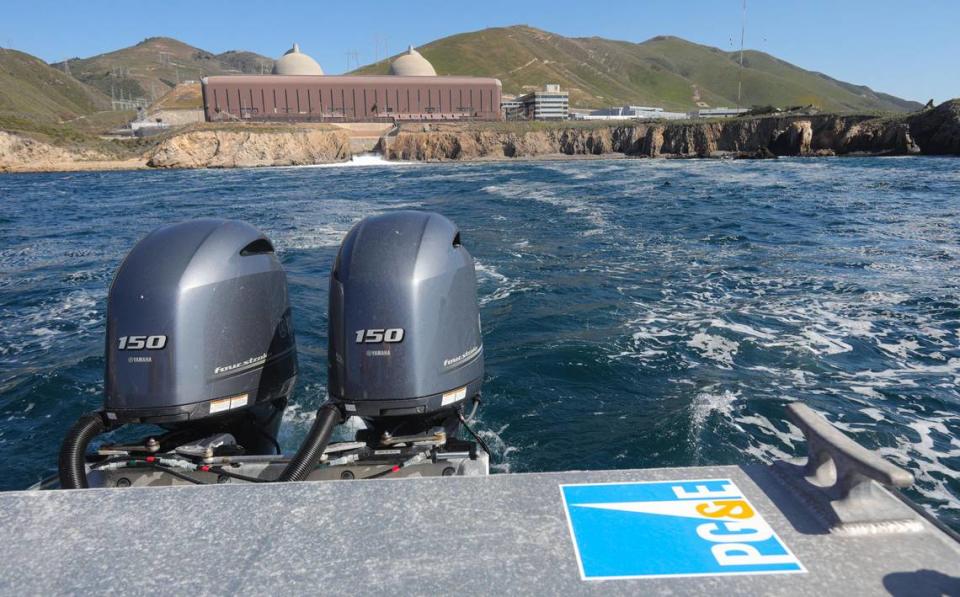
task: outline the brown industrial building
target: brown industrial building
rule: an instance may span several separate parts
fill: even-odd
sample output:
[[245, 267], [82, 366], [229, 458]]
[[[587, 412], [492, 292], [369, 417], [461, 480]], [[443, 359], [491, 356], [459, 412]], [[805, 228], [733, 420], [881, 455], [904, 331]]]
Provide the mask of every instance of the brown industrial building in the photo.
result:
[[295, 45], [276, 61], [271, 75], [213, 76], [202, 79], [204, 115], [207, 121], [342, 122], [388, 122], [438, 120], [501, 120], [501, 83], [497, 79], [468, 77], [438, 76], [430, 62], [411, 46], [390, 64], [390, 76], [326, 76], [318, 63]]
[[247, 75], [241, 76], [212, 76], [202, 79], [204, 113], [207, 121], [244, 120], [250, 121], [315, 122], [461, 120], [501, 120], [501, 82], [492, 78], [441, 76], [403, 76]]

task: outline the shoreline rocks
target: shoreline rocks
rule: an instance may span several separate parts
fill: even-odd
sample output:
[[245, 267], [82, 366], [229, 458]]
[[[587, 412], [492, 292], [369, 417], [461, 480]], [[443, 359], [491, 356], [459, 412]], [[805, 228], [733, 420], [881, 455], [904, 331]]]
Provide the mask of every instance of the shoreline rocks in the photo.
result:
[[247, 130], [198, 130], [177, 134], [161, 142], [148, 159], [147, 165], [154, 168], [222, 168], [306, 165], [346, 161], [352, 156], [349, 135], [341, 131], [295, 129], [271, 131]]
[[666, 158], [753, 157], [787, 156], [864, 155], [960, 155], [960, 100], [952, 100], [934, 109], [902, 117], [877, 117], [861, 115], [791, 115], [733, 119], [722, 121], [673, 123], [643, 122], [605, 126], [576, 126], [544, 128], [518, 123], [514, 126], [405, 125], [386, 147], [385, 157], [392, 160], [435, 161], [533, 157], [558, 154], [587, 156], [592, 155], [621, 154], [634, 157]]
[[13, 171], [43, 171], [60, 166], [68, 166], [72, 164], [81, 164], [88, 161], [109, 161], [109, 157], [99, 152], [91, 150], [73, 150], [40, 141], [21, 135], [0, 131], [0, 172]]
[[[934, 108], [903, 116], [878, 117], [863, 115], [778, 115], [703, 122], [637, 122], [600, 125], [529, 123], [404, 124], [393, 134], [381, 136], [376, 148], [387, 160], [415, 161], [454, 161], [581, 157], [711, 158], [766, 159], [782, 156], [884, 155], [960, 155], [960, 100], [952, 100]], [[0, 131], [0, 172], [21, 172], [155, 168], [223, 168], [306, 165], [347, 161], [352, 158], [351, 131], [322, 125], [286, 125], [240, 124], [224, 128], [200, 124], [169, 135], [144, 152], [121, 160], [92, 149], [62, 147], [14, 133]]]

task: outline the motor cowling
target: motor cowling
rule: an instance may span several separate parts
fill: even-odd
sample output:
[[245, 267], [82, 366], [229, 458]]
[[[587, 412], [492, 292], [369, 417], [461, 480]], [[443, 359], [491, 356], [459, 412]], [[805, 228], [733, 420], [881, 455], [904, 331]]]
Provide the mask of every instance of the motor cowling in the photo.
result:
[[275, 427], [280, 424], [277, 409], [281, 410], [296, 381], [297, 357], [285, 273], [268, 238], [248, 224], [230, 220], [206, 219], [162, 227], [149, 234], [133, 248], [119, 268], [110, 290], [107, 307], [106, 372], [104, 416], [112, 423], [151, 423], [171, 427], [194, 425], [199, 421], [224, 421], [252, 409]]
[[449, 413], [480, 392], [483, 370], [483, 347], [473, 258], [461, 243], [460, 232], [450, 220], [433, 212], [399, 211], [363, 219], [344, 238], [331, 275], [329, 302], [329, 347], [328, 390], [331, 396], [342, 403], [347, 414], [354, 414], [368, 420], [429, 417]]

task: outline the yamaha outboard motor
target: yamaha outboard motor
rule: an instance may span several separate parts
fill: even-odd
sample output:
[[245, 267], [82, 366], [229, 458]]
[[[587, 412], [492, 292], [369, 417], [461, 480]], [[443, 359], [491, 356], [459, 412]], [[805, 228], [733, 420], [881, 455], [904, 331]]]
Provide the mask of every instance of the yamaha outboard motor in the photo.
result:
[[363, 219], [348, 233], [341, 246], [330, 280], [328, 389], [330, 397], [341, 404], [346, 414], [360, 416], [376, 436], [423, 433], [440, 426], [450, 434], [463, 419], [460, 413], [465, 401], [479, 396], [483, 372], [483, 348], [473, 259], [461, 242], [459, 229], [448, 219], [435, 213], [400, 211]]
[[108, 297], [105, 400], [103, 410], [83, 416], [64, 441], [59, 464], [62, 488], [86, 487], [85, 450], [91, 439], [108, 428], [131, 423], [155, 424], [170, 430], [169, 441], [181, 443], [218, 433], [230, 433], [246, 454], [272, 454], [279, 451], [276, 435], [287, 398], [294, 388], [297, 372], [296, 350], [285, 274], [268, 239], [253, 227], [241, 222], [209, 219], [162, 227], [141, 240], [126, 257], [115, 278]]

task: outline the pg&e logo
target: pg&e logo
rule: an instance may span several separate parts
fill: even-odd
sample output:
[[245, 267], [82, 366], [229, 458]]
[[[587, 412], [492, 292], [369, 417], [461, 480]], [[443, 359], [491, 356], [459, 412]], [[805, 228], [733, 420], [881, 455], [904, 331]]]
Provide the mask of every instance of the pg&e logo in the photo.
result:
[[728, 479], [709, 480], [561, 485], [562, 496], [581, 575], [584, 580], [596, 579], [806, 572], [802, 565], [741, 491]]

